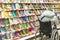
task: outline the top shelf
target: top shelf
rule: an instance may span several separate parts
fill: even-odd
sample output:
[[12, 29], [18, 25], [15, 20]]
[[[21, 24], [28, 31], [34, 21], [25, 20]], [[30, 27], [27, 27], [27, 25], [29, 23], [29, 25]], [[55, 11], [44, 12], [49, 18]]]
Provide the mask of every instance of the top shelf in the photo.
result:
[[[34, 3], [17, 3], [20, 4], [60, 4], [60, 2], [42, 2], [40, 3], [36, 2]], [[0, 2], [0, 4], [8, 4], [5, 2]], [[8, 3], [12, 4], [16, 4], [16, 1], [15, 3], [11, 2]]]

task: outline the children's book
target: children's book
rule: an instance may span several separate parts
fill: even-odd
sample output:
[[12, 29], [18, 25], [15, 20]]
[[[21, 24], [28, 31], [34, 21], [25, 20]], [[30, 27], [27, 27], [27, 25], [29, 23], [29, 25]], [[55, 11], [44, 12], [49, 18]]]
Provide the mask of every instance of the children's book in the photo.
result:
[[6, 10], [10, 11], [11, 10], [12, 10], [11, 4], [7, 3], [6, 6]]
[[30, 8], [33, 9], [34, 8], [33, 5], [34, 4], [30, 4]]
[[20, 9], [20, 5], [19, 4], [15, 4], [16, 8], [16, 9]]
[[18, 16], [17, 12], [15, 11], [17, 10], [13, 10], [12, 13], [13, 16]]
[[7, 19], [6, 19], [2, 22], [4, 22], [4, 25], [8, 25], [9, 24], [9, 20]]
[[15, 4], [11, 4], [12, 10], [15, 10], [16, 8]]
[[25, 14], [24, 10], [19, 12], [22, 14], [20, 15], [25, 16]]
[[7, 12], [8, 14], [8, 18], [13, 18], [13, 16], [12, 12]]

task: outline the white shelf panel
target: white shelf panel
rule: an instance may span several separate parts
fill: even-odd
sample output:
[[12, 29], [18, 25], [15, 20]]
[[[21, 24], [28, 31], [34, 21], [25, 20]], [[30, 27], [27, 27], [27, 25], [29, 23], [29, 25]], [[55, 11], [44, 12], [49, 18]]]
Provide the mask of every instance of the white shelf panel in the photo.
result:
[[[34, 37], [35, 35], [34, 33], [33, 35], [27, 36], [23, 38], [17, 40], [24, 40]], [[39, 35], [39, 33], [36, 34], [37, 35]]]

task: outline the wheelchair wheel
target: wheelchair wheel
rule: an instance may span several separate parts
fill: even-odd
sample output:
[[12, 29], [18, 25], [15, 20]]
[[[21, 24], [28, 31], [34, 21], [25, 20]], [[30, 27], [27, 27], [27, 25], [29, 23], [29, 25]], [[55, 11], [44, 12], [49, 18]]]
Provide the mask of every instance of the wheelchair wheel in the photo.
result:
[[51, 40], [59, 40], [59, 35], [57, 29], [54, 29], [52, 32], [51, 36]]

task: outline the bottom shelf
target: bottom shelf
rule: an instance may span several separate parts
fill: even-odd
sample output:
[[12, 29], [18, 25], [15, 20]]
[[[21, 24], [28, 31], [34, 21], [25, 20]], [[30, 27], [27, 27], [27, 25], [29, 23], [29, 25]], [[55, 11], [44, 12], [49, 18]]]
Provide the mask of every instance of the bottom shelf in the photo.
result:
[[[35, 34], [32, 34], [32, 35], [24, 37], [20, 39], [17, 40], [25, 40], [31, 38], [35, 36]], [[40, 34], [38, 33], [37, 33], [36, 36]]]

